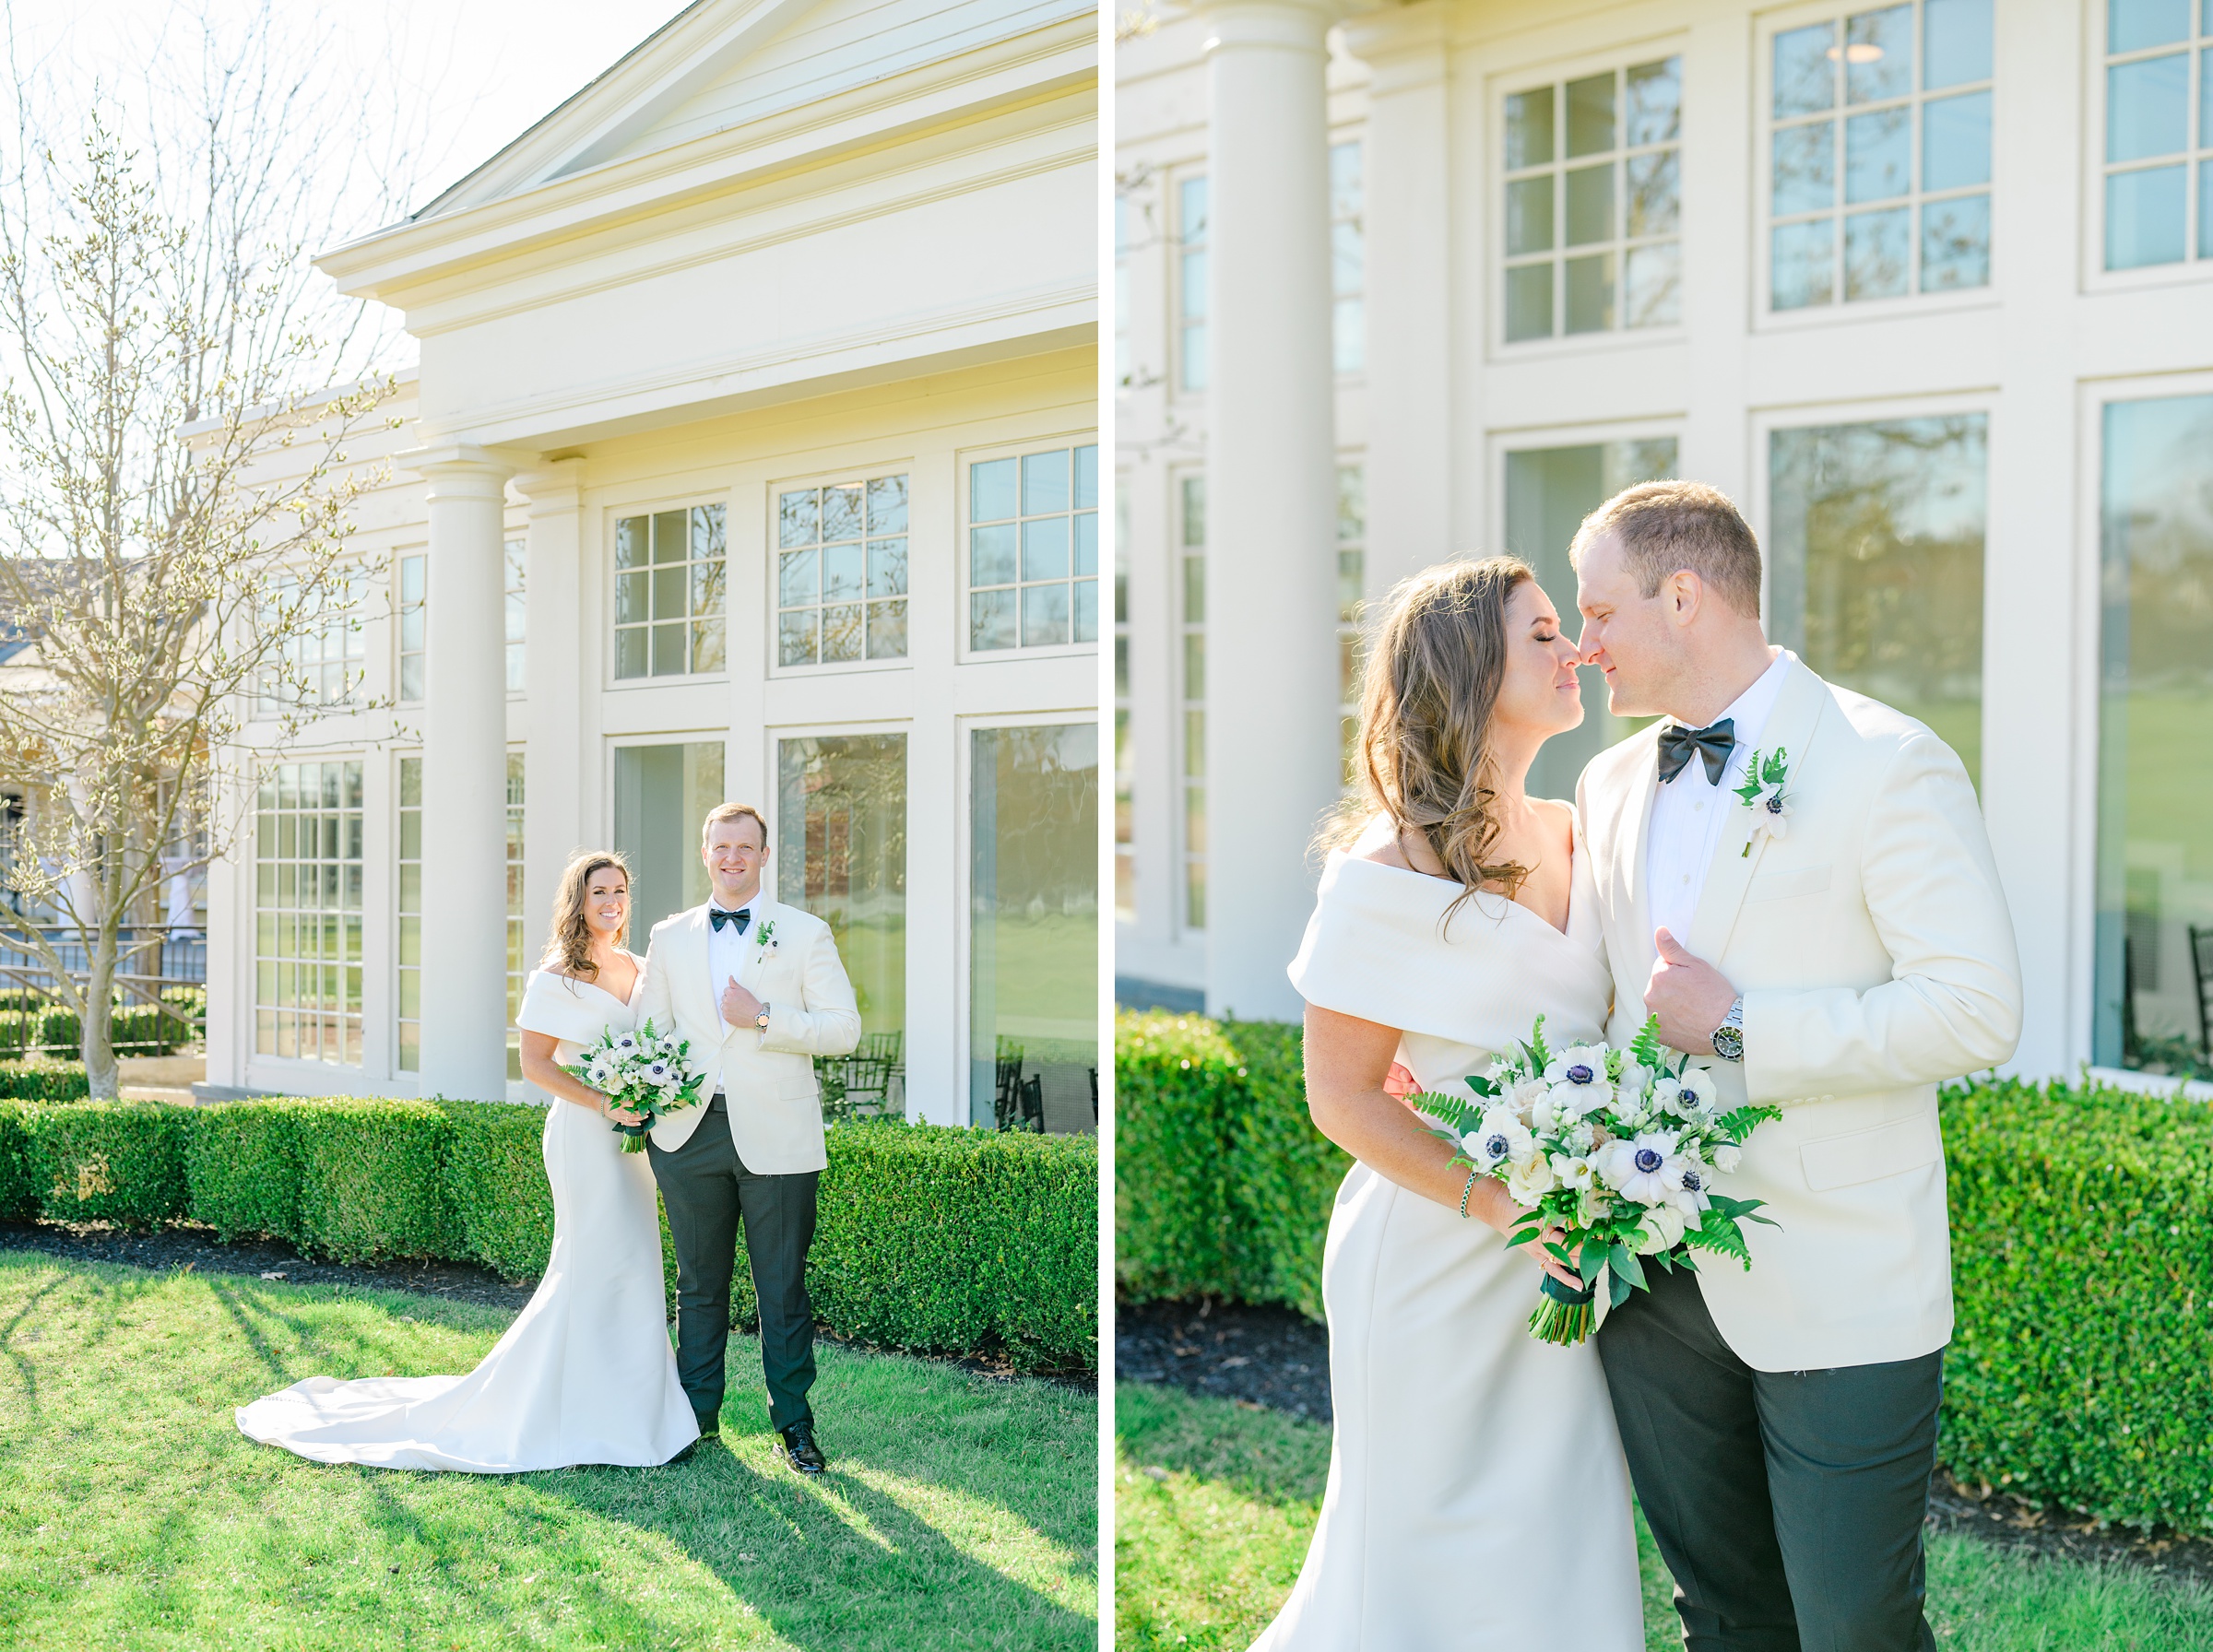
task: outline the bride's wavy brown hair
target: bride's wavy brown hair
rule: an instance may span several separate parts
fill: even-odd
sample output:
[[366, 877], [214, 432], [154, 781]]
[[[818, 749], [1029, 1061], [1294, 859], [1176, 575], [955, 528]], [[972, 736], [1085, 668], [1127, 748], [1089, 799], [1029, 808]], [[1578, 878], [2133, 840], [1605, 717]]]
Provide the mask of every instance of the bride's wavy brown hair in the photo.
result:
[[1462, 890], [1447, 916], [1480, 888], [1494, 887], [1512, 897], [1531, 869], [1515, 863], [1491, 864], [1487, 858], [1503, 830], [1496, 815], [1496, 763], [1490, 725], [1507, 666], [1507, 606], [1515, 589], [1536, 576], [1520, 559], [1502, 556], [1438, 565], [1402, 581], [1390, 595], [1384, 618], [1370, 644], [1360, 708], [1355, 765], [1357, 787], [1328, 837], [1332, 844], [1350, 843], [1378, 813], [1389, 818], [1400, 835], [1417, 831]]
[[[576, 852], [563, 870], [556, 894], [550, 937], [539, 966], [587, 981], [595, 980], [599, 968], [591, 956], [591, 934], [586, 914], [590, 880], [598, 871], [611, 867], [623, 872], [627, 890], [634, 881], [624, 856], [615, 850], [592, 850]], [[619, 947], [625, 942], [629, 929], [628, 920], [614, 939]]]

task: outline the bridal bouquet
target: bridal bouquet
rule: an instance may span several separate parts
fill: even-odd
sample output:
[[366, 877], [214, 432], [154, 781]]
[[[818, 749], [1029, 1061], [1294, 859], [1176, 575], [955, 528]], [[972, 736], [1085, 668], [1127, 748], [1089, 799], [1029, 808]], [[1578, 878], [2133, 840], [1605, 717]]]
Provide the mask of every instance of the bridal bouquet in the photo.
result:
[[621, 1150], [627, 1154], [644, 1151], [652, 1125], [664, 1114], [697, 1103], [702, 1075], [687, 1068], [688, 1041], [657, 1033], [649, 1018], [634, 1032], [604, 1028], [598, 1039], [585, 1048], [582, 1064], [563, 1069], [586, 1084], [608, 1095], [614, 1108], [645, 1114], [644, 1122], [634, 1125], [617, 1123], [612, 1127], [624, 1138]]
[[1556, 1225], [1565, 1238], [1545, 1247], [1582, 1280], [1578, 1291], [1545, 1272], [1530, 1328], [1534, 1338], [1564, 1346], [1581, 1342], [1592, 1330], [1597, 1283], [1605, 1274], [1611, 1306], [1618, 1306], [1634, 1288], [1647, 1288], [1641, 1259], [1695, 1269], [1692, 1250], [1710, 1251], [1751, 1265], [1740, 1223], [1772, 1221], [1754, 1214], [1762, 1201], [1732, 1198], [1716, 1190], [1716, 1179], [1737, 1168], [1743, 1142], [1759, 1123], [1781, 1116], [1774, 1106], [1748, 1105], [1721, 1113], [1713, 1077], [1658, 1044], [1656, 1018], [1649, 1019], [1626, 1051], [1592, 1043], [1549, 1050], [1539, 1015], [1528, 1042], [1466, 1082], [1478, 1099], [1473, 1103], [1432, 1093], [1409, 1098], [1412, 1104], [1443, 1122], [1458, 1162], [1499, 1182], [1530, 1212], [1506, 1243], [1520, 1246]]

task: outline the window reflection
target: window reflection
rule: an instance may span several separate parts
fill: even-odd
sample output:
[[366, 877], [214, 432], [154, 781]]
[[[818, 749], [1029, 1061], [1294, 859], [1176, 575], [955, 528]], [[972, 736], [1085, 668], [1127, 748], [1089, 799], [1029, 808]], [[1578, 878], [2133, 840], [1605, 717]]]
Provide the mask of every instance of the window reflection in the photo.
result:
[[1977, 414], [1774, 431], [1770, 448], [1771, 518], [1768, 551], [1769, 634], [1828, 680], [1870, 695], [1928, 725], [1955, 749], [1979, 784], [1985, 497], [1985, 416]]

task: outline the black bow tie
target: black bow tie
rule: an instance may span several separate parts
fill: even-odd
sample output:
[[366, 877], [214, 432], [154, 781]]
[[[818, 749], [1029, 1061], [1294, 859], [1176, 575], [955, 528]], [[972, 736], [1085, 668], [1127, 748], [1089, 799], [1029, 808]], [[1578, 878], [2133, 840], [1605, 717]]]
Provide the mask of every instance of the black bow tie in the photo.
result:
[[741, 937], [747, 928], [751, 916], [750, 908], [728, 912], [710, 905], [709, 913], [712, 930], [718, 933], [727, 922], [734, 924]]
[[1735, 743], [1732, 718], [1723, 718], [1702, 729], [1692, 730], [1673, 722], [1663, 727], [1659, 737], [1659, 780], [1663, 785], [1673, 781], [1688, 763], [1694, 751], [1701, 756], [1710, 784], [1718, 785]]

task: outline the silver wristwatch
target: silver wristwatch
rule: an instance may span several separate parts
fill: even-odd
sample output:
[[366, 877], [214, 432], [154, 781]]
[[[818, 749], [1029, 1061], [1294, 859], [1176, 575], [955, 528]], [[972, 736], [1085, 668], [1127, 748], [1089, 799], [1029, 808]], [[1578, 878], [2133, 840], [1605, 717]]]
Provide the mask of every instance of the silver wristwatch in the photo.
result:
[[769, 1028], [771, 1014], [771, 1007], [763, 1001], [755, 1019], [756, 1028], [764, 1032]]
[[1710, 1035], [1715, 1055], [1721, 1058], [1734, 1063], [1742, 1063], [1744, 1052], [1743, 1019], [1744, 1011], [1744, 999], [1741, 995], [1736, 997], [1722, 1022]]

